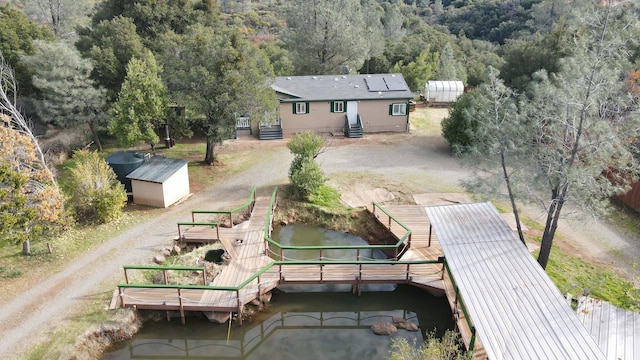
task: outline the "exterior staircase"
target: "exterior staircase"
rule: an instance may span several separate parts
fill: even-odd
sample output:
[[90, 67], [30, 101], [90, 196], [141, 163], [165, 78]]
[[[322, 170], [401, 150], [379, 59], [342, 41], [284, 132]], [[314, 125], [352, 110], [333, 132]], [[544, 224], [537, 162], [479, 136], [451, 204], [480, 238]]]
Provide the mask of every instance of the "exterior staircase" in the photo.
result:
[[281, 127], [266, 127], [264, 128], [260, 128], [259, 131], [259, 139], [262, 140], [274, 140], [283, 139], [283, 132]]
[[357, 120], [355, 124], [350, 124], [348, 118], [346, 119], [345, 124], [345, 133], [346, 137], [353, 138], [362, 138], [363, 136], [363, 129], [361, 120], [360, 115], [357, 115]]

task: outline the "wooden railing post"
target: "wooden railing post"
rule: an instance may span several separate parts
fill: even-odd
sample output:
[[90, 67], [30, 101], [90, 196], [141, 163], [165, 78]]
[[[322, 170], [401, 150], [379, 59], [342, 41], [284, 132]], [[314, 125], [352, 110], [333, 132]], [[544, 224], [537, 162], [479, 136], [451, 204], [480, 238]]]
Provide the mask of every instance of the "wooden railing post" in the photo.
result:
[[410, 264], [407, 264], [406, 269], [406, 282], [409, 282], [410, 278], [409, 273], [410, 275]]
[[125, 267], [124, 270], [125, 280], [126, 284], [129, 284], [129, 282], [127, 270]]
[[431, 247], [432, 231], [432, 226], [430, 223], [429, 229], [428, 246], [429, 247]]
[[230, 220], [230, 228], [233, 228], [234, 227], [233, 220], [233, 213], [231, 212], [229, 212]]
[[179, 301], [180, 313], [182, 325], [185, 325], [185, 315], [183, 303], [181, 294], [181, 290], [182, 289], [178, 288], [178, 297]]
[[202, 270], [203, 280], [203, 286], [206, 286], [207, 284], [206, 274], [206, 270]]

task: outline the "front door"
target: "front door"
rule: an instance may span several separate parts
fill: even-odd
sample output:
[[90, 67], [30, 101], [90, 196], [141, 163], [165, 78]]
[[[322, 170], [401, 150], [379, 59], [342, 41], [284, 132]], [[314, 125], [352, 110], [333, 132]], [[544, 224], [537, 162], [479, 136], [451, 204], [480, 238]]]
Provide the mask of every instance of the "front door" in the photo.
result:
[[348, 101], [347, 104], [347, 114], [348, 120], [350, 125], [354, 125], [357, 124], [357, 115], [358, 113], [357, 108], [358, 102], [356, 101]]

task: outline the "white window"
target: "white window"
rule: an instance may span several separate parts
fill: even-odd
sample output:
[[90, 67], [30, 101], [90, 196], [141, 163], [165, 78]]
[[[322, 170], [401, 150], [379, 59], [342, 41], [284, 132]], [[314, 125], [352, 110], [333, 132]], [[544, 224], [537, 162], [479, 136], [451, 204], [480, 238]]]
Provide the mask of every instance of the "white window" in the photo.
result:
[[344, 105], [345, 104], [344, 101], [334, 101], [333, 104], [333, 112], [336, 113], [341, 113], [345, 112]]
[[391, 107], [391, 115], [396, 116], [402, 115], [406, 115], [406, 107], [407, 107], [406, 103], [399, 103], [395, 104], [392, 104]]
[[299, 102], [295, 103], [295, 113], [298, 114], [306, 114], [307, 112], [307, 104], [304, 102]]

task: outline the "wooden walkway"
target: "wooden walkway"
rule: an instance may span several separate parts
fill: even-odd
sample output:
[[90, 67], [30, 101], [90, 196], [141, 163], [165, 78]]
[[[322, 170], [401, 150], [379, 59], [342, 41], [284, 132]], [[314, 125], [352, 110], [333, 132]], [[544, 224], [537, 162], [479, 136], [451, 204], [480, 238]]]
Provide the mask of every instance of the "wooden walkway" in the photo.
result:
[[[134, 306], [140, 309], [175, 310], [180, 311], [182, 316], [184, 311], [201, 311], [214, 318], [213, 312], [226, 313], [236, 312], [241, 316], [241, 310], [244, 305], [281, 284], [320, 284], [324, 283], [353, 284], [354, 290], [359, 290], [361, 284], [380, 283], [403, 283], [421, 287], [437, 294], [444, 294], [445, 286], [443, 279], [445, 271], [442, 263], [424, 264], [381, 264], [374, 261], [355, 264], [353, 260], [328, 264], [277, 264], [239, 290], [229, 290], [133, 288], [119, 289], [125, 306]], [[181, 240], [188, 242], [211, 242], [220, 241], [231, 257], [229, 264], [207, 285], [219, 287], [237, 288], [275, 260], [265, 255], [264, 229], [270, 202], [270, 198], [258, 197], [248, 221], [232, 228], [217, 228], [210, 226], [196, 226], [185, 229], [181, 235]], [[406, 245], [410, 240], [410, 247], [399, 260], [404, 261], [436, 261], [443, 255], [434, 233], [429, 235], [429, 223], [423, 206], [413, 205], [395, 205], [384, 208], [412, 231], [411, 238], [404, 241]], [[379, 222], [390, 229], [397, 239], [403, 238], [407, 230], [393, 221], [378, 208], [375, 213]]]

